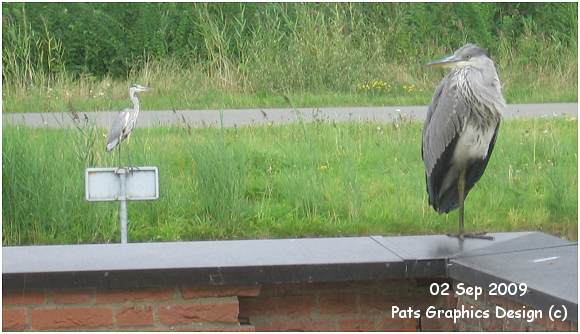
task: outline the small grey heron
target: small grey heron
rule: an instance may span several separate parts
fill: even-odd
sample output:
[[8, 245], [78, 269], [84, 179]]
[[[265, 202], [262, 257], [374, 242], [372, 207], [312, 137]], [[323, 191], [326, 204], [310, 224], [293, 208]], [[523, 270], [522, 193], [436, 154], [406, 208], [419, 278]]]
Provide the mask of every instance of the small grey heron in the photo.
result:
[[129, 97], [133, 104], [133, 108], [127, 108], [121, 111], [114, 120], [109, 133], [106, 148], [107, 153], [111, 151], [117, 146], [119, 150], [119, 165], [120, 163], [120, 144], [124, 139], [129, 137], [135, 125], [140, 109], [139, 101], [137, 93], [149, 90], [149, 88], [138, 84], [134, 84], [129, 87]]
[[506, 103], [501, 91], [501, 84], [494, 63], [485, 50], [474, 44], [467, 44], [454, 52], [451, 56], [427, 64], [428, 66], [450, 68], [450, 72], [446, 74], [437, 87], [428, 110], [422, 134], [422, 156], [426, 172], [426, 186], [429, 197], [429, 204], [440, 214], [459, 208], [459, 238], [470, 237], [489, 239], [494, 238], [480, 234], [464, 234], [464, 202], [469, 192], [483, 174], [492, 153], [501, 121], [501, 114], [506, 107]]

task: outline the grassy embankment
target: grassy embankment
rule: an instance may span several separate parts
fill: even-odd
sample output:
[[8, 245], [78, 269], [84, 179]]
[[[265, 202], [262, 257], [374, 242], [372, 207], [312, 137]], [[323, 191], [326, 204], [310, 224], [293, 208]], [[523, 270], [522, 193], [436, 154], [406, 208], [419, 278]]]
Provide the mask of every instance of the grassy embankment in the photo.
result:
[[[376, 75], [364, 75], [373, 79], [348, 77], [338, 79], [347, 81], [352, 87], [345, 91], [333, 91], [322, 89], [318, 91], [284, 90], [258, 91], [222, 85], [197, 66], [183, 68], [174, 61], [151, 61], [127, 80], [76, 78], [65, 76], [49, 83], [28, 88], [6, 85], [3, 94], [3, 112], [58, 112], [71, 110], [84, 111], [119, 110], [128, 106], [127, 87], [133, 82], [149, 85], [155, 89], [142, 97], [142, 105], [151, 110], [243, 108], [254, 107], [286, 107], [285, 94], [299, 107], [405, 105], [424, 105], [429, 103], [435, 86], [444, 73], [439, 70], [428, 69], [422, 66], [429, 59], [414, 59], [415, 63], [407, 64], [390, 63], [386, 59], [384, 64], [376, 64]], [[571, 102], [577, 101], [577, 56], [564, 54], [562, 59], [557, 59], [557, 68], [549, 59], [537, 67], [511, 62], [507, 54], [497, 59], [498, 71], [503, 82], [504, 94], [508, 103]]]
[[[125, 149], [131, 150], [134, 164], [159, 166], [161, 190], [160, 200], [151, 202], [133, 202], [129, 204], [129, 237], [131, 241], [223, 239], [390, 234], [444, 233], [456, 230], [457, 212], [439, 216], [428, 206], [424, 182], [423, 166], [420, 157], [420, 123], [402, 121], [394, 124], [336, 124], [321, 123], [266, 127], [248, 127], [236, 129], [189, 129], [185, 127], [138, 129]], [[36, 129], [7, 126], [3, 132], [3, 245], [25, 244], [110, 242], [118, 240], [118, 203], [89, 203], [84, 200], [83, 169], [88, 166], [115, 166], [117, 156], [105, 153], [102, 148], [106, 130], [87, 127], [82, 130]], [[467, 198], [466, 222], [468, 230], [489, 231], [541, 230], [575, 240], [577, 233], [577, 119], [536, 119], [506, 121], [502, 126], [494, 154], [485, 174]]]
[[[127, 106], [127, 86], [135, 82], [151, 86], [156, 89], [142, 98], [147, 109], [173, 109], [268, 107], [285, 107], [284, 94], [298, 106], [407, 105], [428, 103], [442, 72], [424, 67], [428, 61], [448, 54], [468, 41], [479, 43], [489, 49], [497, 65], [508, 103], [557, 102], [577, 101], [577, 30], [563, 29], [576, 20], [575, 6], [543, 4], [521, 10], [535, 15], [489, 10], [510, 5], [486, 4], [366, 4], [271, 4], [253, 9], [252, 5], [184, 5], [183, 13], [171, 8], [179, 5], [143, 4], [145, 13], [137, 18], [144, 25], [140, 30], [131, 25], [127, 26], [135, 36], [111, 24], [111, 30], [102, 30], [91, 45], [78, 35], [62, 35], [69, 29], [59, 26], [69, 21], [76, 27], [99, 17], [104, 23], [111, 19], [103, 9], [80, 11], [75, 21], [58, 9], [53, 15], [63, 15], [62, 20], [51, 23], [59, 30], [51, 31], [50, 18], [41, 21], [27, 12], [45, 13], [31, 5], [6, 5], [15, 16], [22, 9], [19, 19], [8, 17], [4, 29], [3, 78], [3, 112], [28, 112], [117, 110]], [[107, 73], [78, 72], [78, 68], [92, 68], [89, 60], [102, 63], [112, 70], [119, 61], [128, 62], [126, 74], [113, 76]], [[184, 55], [174, 55], [167, 45], [180, 36], [172, 25], [175, 20], [163, 15], [177, 15], [191, 31], [183, 36], [187, 42], [173, 46]], [[97, 52], [127, 52], [135, 39], [148, 41], [138, 44], [142, 53], [106, 58]], [[148, 20], [160, 20], [156, 32], [148, 32]], [[154, 56], [142, 55], [152, 42], [163, 50], [148, 49]], [[23, 17], [36, 23], [37, 30], [32, 29]], [[558, 14], [542, 18], [540, 14], [554, 11]], [[58, 38], [73, 38], [67, 46]], [[113, 42], [122, 44], [117, 48], [111, 48]], [[85, 5], [71, 5], [71, 10]], [[421, 27], [414, 26], [421, 19]]]

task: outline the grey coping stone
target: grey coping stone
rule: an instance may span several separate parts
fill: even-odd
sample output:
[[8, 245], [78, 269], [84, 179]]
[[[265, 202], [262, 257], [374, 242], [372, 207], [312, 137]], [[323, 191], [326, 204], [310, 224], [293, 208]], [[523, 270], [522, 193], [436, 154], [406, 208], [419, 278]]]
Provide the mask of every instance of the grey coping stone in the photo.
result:
[[323, 238], [212, 241], [111, 244], [62, 245], [3, 247], [3, 274], [97, 271], [206, 268], [284, 266], [361, 263], [378, 263], [403, 262], [398, 256], [388, 251], [368, 237], [351, 237], [347, 238]]
[[[557, 245], [569, 243], [561, 239], [538, 232], [511, 232], [507, 233], [490, 233], [487, 235], [494, 236], [494, 241], [468, 238], [462, 241], [457, 238], [444, 235], [427, 235], [411, 236], [389, 237], [372, 237], [378, 242], [391, 251], [406, 260], [422, 260], [445, 259], [455, 257], [474, 252], [495, 252], [504, 249], [527, 249], [527, 247], [534, 247], [534, 248]], [[536, 243], [527, 243], [528, 238], [534, 239]], [[526, 241], [520, 242], [525, 239]]]
[[247, 284], [391, 279], [396, 278], [449, 278], [480, 286], [495, 282], [526, 282], [532, 292], [520, 298], [509, 298], [542, 309], [558, 303], [566, 305], [572, 315], [577, 316], [577, 244], [538, 232], [511, 232], [507, 233], [492, 233], [496, 240], [467, 239], [463, 241], [443, 235], [285, 239], [144, 243], [34, 246], [3, 247], [2, 257], [3, 287], [11, 288], [78, 287], [114, 288], [125, 287], [144, 287], [187, 283], [219, 285], [240, 283]]
[[566, 245], [526, 250], [514, 250], [510, 252], [472, 256], [468, 256], [452, 259], [449, 266], [449, 274], [450, 278], [487, 289], [490, 283], [526, 283], [530, 292], [522, 296], [505, 296], [507, 298], [542, 309], [547, 310], [553, 305], [566, 305], [571, 319], [577, 319], [578, 287], [578, 245], [570, 243]]

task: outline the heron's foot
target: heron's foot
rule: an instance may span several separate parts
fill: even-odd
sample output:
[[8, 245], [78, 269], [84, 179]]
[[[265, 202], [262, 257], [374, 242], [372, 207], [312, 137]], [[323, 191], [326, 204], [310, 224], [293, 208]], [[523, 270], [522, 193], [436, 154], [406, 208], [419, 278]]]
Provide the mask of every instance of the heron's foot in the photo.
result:
[[116, 174], [123, 174], [127, 172], [127, 168], [121, 167], [117, 167], [117, 169], [115, 171]]
[[467, 233], [451, 234], [447, 234], [448, 237], [454, 237], [463, 240], [467, 238], [474, 239], [479, 239], [490, 240], [490, 241], [494, 240], [494, 236], [490, 236], [485, 232], [481, 232], [477, 233]]
[[140, 168], [136, 166], [127, 166], [125, 167], [118, 167], [117, 169], [117, 173], [120, 173], [121, 169], [122, 170], [126, 173], [132, 174], [135, 170], [140, 170]]
[[141, 169], [137, 166], [128, 166], [127, 169], [129, 172], [130, 173], [132, 174], [135, 170], [139, 171]]

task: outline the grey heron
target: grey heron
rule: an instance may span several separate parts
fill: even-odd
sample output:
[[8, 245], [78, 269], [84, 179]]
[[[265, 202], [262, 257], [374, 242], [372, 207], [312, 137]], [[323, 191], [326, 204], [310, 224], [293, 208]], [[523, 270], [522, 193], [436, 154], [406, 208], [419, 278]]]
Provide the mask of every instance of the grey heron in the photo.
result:
[[450, 72], [446, 74], [437, 87], [428, 110], [422, 134], [422, 157], [425, 166], [426, 184], [430, 205], [440, 214], [459, 208], [459, 238], [472, 237], [488, 239], [493, 238], [480, 234], [464, 234], [464, 202], [469, 192], [483, 174], [491, 156], [498, 132], [502, 113], [506, 106], [501, 90], [501, 84], [494, 63], [485, 50], [475, 44], [468, 44], [455, 51], [453, 55], [428, 63], [427, 66], [450, 68]]
[[120, 144], [124, 139], [129, 137], [135, 125], [140, 109], [139, 101], [137, 93], [149, 90], [149, 88], [138, 84], [134, 84], [129, 87], [129, 97], [133, 104], [133, 108], [126, 108], [119, 113], [113, 122], [109, 133], [106, 148], [107, 153], [111, 151], [116, 147], [119, 147], [119, 164], [120, 162]]

